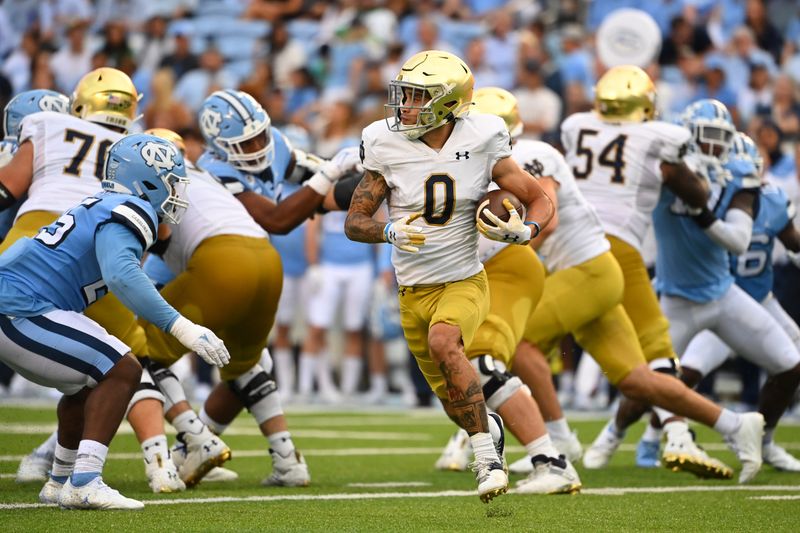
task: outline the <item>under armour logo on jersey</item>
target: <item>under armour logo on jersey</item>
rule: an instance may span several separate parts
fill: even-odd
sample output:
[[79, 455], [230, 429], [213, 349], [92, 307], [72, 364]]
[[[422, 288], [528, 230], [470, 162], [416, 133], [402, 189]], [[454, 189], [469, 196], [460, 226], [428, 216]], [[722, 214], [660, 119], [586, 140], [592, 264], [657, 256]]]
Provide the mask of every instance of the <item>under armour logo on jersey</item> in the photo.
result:
[[222, 114], [210, 108], [204, 108], [200, 116], [199, 122], [202, 129], [208, 136], [217, 136], [220, 132], [220, 125], [222, 121]]
[[461, 160], [463, 156], [464, 159], [469, 159], [469, 152], [467, 151], [462, 152], [457, 152], [455, 153], [456, 157], [456, 160]]
[[524, 165], [524, 169], [534, 177], [541, 178], [544, 170], [544, 166], [538, 159], [534, 159]]
[[152, 142], [148, 142], [143, 147], [141, 151], [142, 157], [147, 165], [154, 168], [159, 173], [165, 171], [169, 171], [173, 169], [175, 165], [174, 156], [177, 154], [174, 148], [166, 144]]
[[68, 113], [68, 102], [65, 98], [61, 98], [50, 95], [43, 95], [39, 101], [39, 108], [43, 111], [50, 111], [62, 113]]

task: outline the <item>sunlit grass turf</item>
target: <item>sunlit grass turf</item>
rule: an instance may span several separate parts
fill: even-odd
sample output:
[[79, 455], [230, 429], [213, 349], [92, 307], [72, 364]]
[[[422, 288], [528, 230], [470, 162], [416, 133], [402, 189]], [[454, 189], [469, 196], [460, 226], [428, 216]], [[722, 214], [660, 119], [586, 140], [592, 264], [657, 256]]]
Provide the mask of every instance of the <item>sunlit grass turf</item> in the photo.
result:
[[[297, 444], [306, 454], [312, 476], [312, 486], [302, 489], [262, 488], [258, 483], [271, 470], [264, 438], [254, 434], [230, 434], [225, 439], [235, 452], [229, 466], [240, 474], [239, 481], [228, 484], [205, 484], [182, 495], [155, 495], [148, 492], [140, 459], [109, 459], [104, 479], [124, 494], [150, 502], [187, 498], [290, 496], [309, 497], [301, 500], [211, 502], [147, 506], [143, 512], [67, 512], [53, 508], [0, 509], [0, 515], [9, 531], [65, 530], [86, 531], [237, 531], [273, 530], [294, 531], [451, 531], [480, 530], [503, 531], [713, 530], [756, 531], [797, 531], [800, 526], [800, 500], [758, 500], [753, 497], [787, 495], [800, 497], [800, 474], [779, 473], [765, 465], [753, 485], [785, 485], [786, 490], [646, 493], [615, 495], [582, 494], [577, 496], [534, 497], [510, 494], [484, 506], [475, 495], [447, 496], [442, 491], [475, 491], [475, 482], [470, 474], [437, 472], [431, 467], [453, 428], [443, 415], [437, 411], [297, 412], [289, 410], [289, 422]], [[706, 487], [735, 488], [734, 482], [700, 481], [687, 474], [673, 473], [664, 469], [644, 470], [632, 467], [634, 453], [627, 448], [618, 453], [608, 470], [588, 471], [577, 465], [586, 489], [610, 487]], [[0, 454], [10, 457], [26, 453], [45, 437], [46, 426], [55, 422], [53, 408], [27, 409], [0, 406]], [[36, 503], [39, 485], [16, 485], [11, 478], [0, 479], [0, 503]], [[717, 451], [721, 439], [706, 428], [698, 427], [698, 440], [715, 448], [711, 454], [736, 467], [738, 462], [728, 450]], [[789, 445], [795, 453], [800, 452], [800, 427], [786, 426], [778, 429], [778, 440]], [[140, 451], [133, 435], [123, 432], [114, 440], [111, 454]], [[592, 441], [604, 421], [573, 422], [584, 444]], [[417, 496], [378, 499], [323, 499], [325, 495], [423, 493]], [[420, 486], [380, 487], [352, 487], [351, 483], [424, 483]], [[233, 426], [237, 433], [255, 429], [248, 416], [241, 417]], [[0, 475], [16, 472], [17, 460], [0, 460]], [[638, 425], [631, 430], [627, 442], [634, 443], [642, 428]], [[379, 454], [377, 449], [407, 449], [407, 453]], [[521, 455], [518, 445], [508, 458], [512, 461]], [[354, 455], [332, 455], [343, 448]], [[262, 456], [250, 456], [262, 449]]]

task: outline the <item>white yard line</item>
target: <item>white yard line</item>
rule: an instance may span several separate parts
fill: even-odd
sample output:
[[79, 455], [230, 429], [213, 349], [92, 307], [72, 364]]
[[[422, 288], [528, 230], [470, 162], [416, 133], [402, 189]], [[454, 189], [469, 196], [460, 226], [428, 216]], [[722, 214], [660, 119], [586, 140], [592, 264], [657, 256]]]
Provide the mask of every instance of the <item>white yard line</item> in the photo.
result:
[[414, 487], [424, 487], [433, 485], [429, 482], [378, 482], [376, 483], [349, 483], [345, 486], [355, 488], [391, 488]]
[[[322, 494], [294, 494], [262, 496], [195, 498], [184, 498], [149, 500], [143, 500], [146, 506], [161, 505], [206, 504], [237, 502], [312, 501], [331, 500], [335, 501], [352, 500], [378, 499], [429, 498], [458, 497], [476, 497], [475, 491], [460, 491], [452, 490], [435, 492], [426, 491], [408, 492], [346, 493]], [[582, 490], [584, 495], [617, 495], [626, 493], [649, 494], [692, 492], [762, 492], [785, 491], [800, 491], [800, 486], [767, 485], [763, 486], [745, 485], [733, 485], [729, 486], [686, 486], [664, 487], [639, 487], [635, 488], [613, 487]], [[0, 510], [45, 508], [54, 506], [37, 503], [25, 503], [21, 502], [0, 504]]]
[[768, 501], [783, 500], [800, 500], [800, 495], [776, 495], [772, 496], [763, 496], [751, 497], [748, 499], [757, 500], [764, 500]]

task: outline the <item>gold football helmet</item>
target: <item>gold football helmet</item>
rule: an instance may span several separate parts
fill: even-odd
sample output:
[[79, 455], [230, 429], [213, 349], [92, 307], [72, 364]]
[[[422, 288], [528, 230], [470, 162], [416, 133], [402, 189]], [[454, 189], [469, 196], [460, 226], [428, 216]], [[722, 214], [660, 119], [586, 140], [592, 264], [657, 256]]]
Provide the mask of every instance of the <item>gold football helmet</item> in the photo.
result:
[[624, 65], [611, 68], [600, 78], [595, 87], [595, 94], [594, 109], [603, 120], [609, 122], [642, 122], [654, 119], [656, 111], [655, 103], [656, 95], [655, 85], [645, 71], [638, 67], [631, 65]]
[[[385, 106], [385, 119], [390, 130], [404, 133], [409, 139], [417, 139], [425, 133], [468, 113], [472, 98], [474, 79], [470, 69], [460, 58], [448, 52], [433, 50], [428, 50], [414, 55], [403, 64], [395, 80], [390, 81], [389, 88], [388, 102]], [[413, 114], [417, 110], [416, 120], [410, 123], [404, 123], [405, 115]]]
[[173, 143], [178, 148], [182, 154], [185, 154], [186, 148], [184, 141], [181, 135], [169, 129], [163, 128], [152, 128], [144, 131], [144, 133], [161, 138]]
[[116, 69], [108, 67], [103, 67], [86, 74], [78, 83], [71, 97], [71, 114], [90, 121], [123, 129], [127, 132], [136, 118], [139, 96], [131, 79], [124, 73]]
[[475, 113], [492, 114], [497, 115], [505, 121], [507, 128], [512, 139], [517, 137], [523, 132], [523, 124], [519, 114], [518, 103], [516, 97], [511, 93], [499, 87], [489, 87], [476, 90], [473, 97], [474, 106], [471, 111]]

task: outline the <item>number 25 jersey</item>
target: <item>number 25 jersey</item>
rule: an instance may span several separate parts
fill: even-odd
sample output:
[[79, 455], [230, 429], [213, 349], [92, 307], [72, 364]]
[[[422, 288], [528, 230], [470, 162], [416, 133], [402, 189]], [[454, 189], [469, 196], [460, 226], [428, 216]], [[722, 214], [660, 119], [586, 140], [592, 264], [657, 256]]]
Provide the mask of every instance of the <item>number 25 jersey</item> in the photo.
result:
[[384, 120], [372, 123], [362, 133], [362, 159], [364, 168], [383, 176], [389, 188], [388, 198], [389, 218], [393, 222], [416, 212], [424, 215], [411, 224], [420, 227], [427, 239], [417, 254], [393, 248], [392, 260], [399, 284], [408, 286], [446, 283], [465, 279], [483, 270], [478, 255], [478, 234], [475, 216], [478, 202], [486, 194], [494, 165], [501, 159], [511, 155], [510, 139], [503, 120], [496, 116], [478, 114], [456, 119], [452, 134], [438, 153], [420, 140], [410, 140], [401, 133], [389, 131]]
[[34, 153], [33, 166], [33, 179], [28, 192], [28, 197], [19, 210], [18, 216], [29, 211], [44, 211], [61, 213], [80, 203], [85, 198], [100, 192], [106, 155], [109, 147], [124, 135], [102, 126], [70, 115], [46, 111], [32, 114], [22, 120], [20, 134], [20, 144], [28, 140], [33, 144]]
[[637, 123], [608, 123], [603, 121], [593, 112], [571, 114], [562, 124], [562, 140], [565, 150], [565, 156], [582, 194], [595, 209], [607, 234], [617, 237], [634, 247], [641, 253], [643, 240], [651, 223], [651, 215], [658, 202], [662, 183], [660, 162], [677, 163], [682, 159], [685, 144], [690, 140], [691, 134], [686, 128], [660, 121]]

